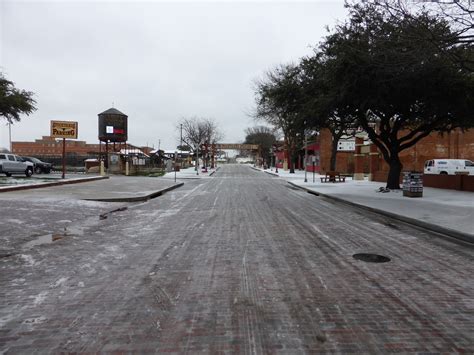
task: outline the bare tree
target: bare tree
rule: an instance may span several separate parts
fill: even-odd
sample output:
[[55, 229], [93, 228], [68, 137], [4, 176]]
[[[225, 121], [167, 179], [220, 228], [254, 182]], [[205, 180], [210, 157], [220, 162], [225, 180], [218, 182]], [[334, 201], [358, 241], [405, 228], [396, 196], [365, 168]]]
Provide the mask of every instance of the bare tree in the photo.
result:
[[[189, 118], [182, 118], [178, 124], [177, 129], [182, 131], [182, 138], [184, 143], [193, 148], [196, 154], [196, 159], [198, 159], [199, 152], [201, 149], [200, 155], [204, 157], [208, 152], [202, 152], [201, 145], [205, 145], [207, 150], [211, 144], [214, 144], [223, 138], [223, 134], [219, 130], [216, 122], [212, 119], [206, 118], [193, 117]], [[198, 164], [196, 164], [197, 169]]]
[[207, 118], [192, 117], [190, 118], [182, 118], [177, 126], [177, 129], [180, 130], [182, 124], [183, 136], [183, 141], [188, 145], [194, 148], [206, 142], [210, 144], [215, 143], [223, 138], [222, 134], [219, 130], [215, 121], [211, 119]]

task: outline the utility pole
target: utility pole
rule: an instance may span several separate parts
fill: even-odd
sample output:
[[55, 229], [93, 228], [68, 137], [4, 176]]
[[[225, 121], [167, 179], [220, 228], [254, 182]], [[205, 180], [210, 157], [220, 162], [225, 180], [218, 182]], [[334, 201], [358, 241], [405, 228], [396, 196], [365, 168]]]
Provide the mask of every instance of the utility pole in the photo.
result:
[[304, 130], [304, 137], [305, 151], [304, 162], [305, 176], [304, 181], [306, 184], [307, 180], [307, 137], [306, 130]]
[[13, 153], [12, 148], [11, 133], [11, 122], [8, 122], [9, 130], [9, 147], [10, 153]]
[[179, 149], [181, 152], [180, 167], [182, 168], [184, 164], [183, 163], [183, 157], [182, 153], [183, 149], [183, 141], [182, 132], [183, 124], [180, 124], [180, 145]]
[[196, 147], [197, 147], [196, 150], [196, 173], [197, 171], [196, 175], [199, 175], [199, 144], [197, 144]]

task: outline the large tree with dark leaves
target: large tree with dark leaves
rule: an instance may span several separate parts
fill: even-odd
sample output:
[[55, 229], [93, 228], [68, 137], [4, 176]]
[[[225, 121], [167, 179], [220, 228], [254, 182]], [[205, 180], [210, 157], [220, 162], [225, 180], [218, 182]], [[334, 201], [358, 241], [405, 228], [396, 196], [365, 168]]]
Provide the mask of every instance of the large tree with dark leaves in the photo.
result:
[[271, 153], [272, 148], [276, 141], [275, 129], [265, 126], [256, 126], [254, 127], [248, 128], [245, 130], [246, 136], [244, 143], [247, 144], [254, 144], [259, 145], [260, 149], [260, 153], [265, 162], [271, 163]]
[[[423, 1], [401, 0], [367, 0], [388, 15], [396, 17], [409, 17], [414, 21], [418, 20], [420, 14], [424, 13], [436, 18], [444, 20], [450, 27], [451, 31], [448, 35], [444, 34], [440, 37], [439, 32], [431, 31], [429, 27], [425, 27], [425, 32], [420, 39], [432, 45], [441, 55], [445, 56], [454, 63], [466, 70], [474, 71], [474, 57], [472, 51], [463, 50], [474, 45], [474, 1], [470, 0], [429, 0]], [[424, 22], [420, 21], [419, 25], [424, 27]], [[451, 50], [446, 51], [447, 47]]]
[[[424, 35], [429, 36], [435, 33], [435, 39], [452, 36], [448, 23], [421, 13], [415, 20], [412, 16], [395, 17], [388, 15], [375, 6], [366, 3], [353, 6], [350, 10], [350, 19], [344, 24], [338, 27], [336, 32], [328, 37], [321, 48], [330, 64], [331, 72], [339, 96], [357, 117], [358, 123], [368, 134], [373, 143], [376, 144], [390, 168], [386, 187], [398, 190], [400, 174], [403, 168], [399, 156], [400, 152], [412, 146], [433, 132], [448, 132], [456, 128], [468, 128], [474, 125], [472, 110], [474, 102], [474, 82], [472, 73], [456, 66], [430, 44], [422, 39]], [[446, 42], [440, 41], [438, 46], [444, 46]], [[468, 47], [462, 50], [472, 50]]]
[[296, 158], [296, 152], [302, 147], [305, 126], [306, 122], [306, 117], [302, 108], [304, 97], [302, 93], [300, 70], [298, 66], [290, 64], [288, 65], [281, 65], [266, 73], [266, 77], [256, 83], [256, 108], [255, 117], [264, 121], [279, 129], [283, 132], [286, 148], [289, 154], [290, 162], [290, 173], [294, 173], [294, 169]]
[[351, 109], [343, 101], [344, 97], [338, 93], [340, 88], [334, 80], [332, 73], [331, 67], [334, 63], [325, 57], [324, 53], [316, 49], [315, 54], [311, 57], [303, 58], [300, 65], [302, 76], [303, 109], [308, 117], [307, 125], [312, 129], [319, 131], [324, 128], [330, 131], [332, 138], [331, 147], [330, 170], [336, 170], [336, 165], [339, 140], [344, 136], [353, 134], [356, 123], [356, 118]]
[[20, 115], [24, 114], [28, 115], [36, 110], [35, 105], [36, 102], [33, 98], [33, 93], [28, 91], [17, 89], [14, 85], [14, 83], [8, 80], [0, 72], [0, 116], [4, 117], [10, 124], [16, 121], [21, 121]]

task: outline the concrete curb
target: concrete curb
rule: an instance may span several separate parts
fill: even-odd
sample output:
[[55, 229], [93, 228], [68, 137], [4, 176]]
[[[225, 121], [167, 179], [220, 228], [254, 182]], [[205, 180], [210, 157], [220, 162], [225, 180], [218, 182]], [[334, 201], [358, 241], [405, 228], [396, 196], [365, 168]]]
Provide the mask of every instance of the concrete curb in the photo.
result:
[[281, 176], [276, 173], [270, 171], [266, 171], [264, 170], [263, 172], [272, 176], [280, 177], [278, 176]]
[[287, 181], [287, 183], [295, 187], [306, 191], [311, 194], [318, 196], [322, 196], [326, 198], [358, 208], [382, 215], [420, 228], [434, 232], [439, 235], [444, 236], [472, 244], [474, 244], [474, 235], [454, 230], [418, 220], [375, 208], [356, 203], [337, 197], [315, 191], [308, 188], [297, 185], [291, 182]]
[[281, 176], [276, 173], [272, 173], [274, 172], [259, 169], [251, 166], [250, 168], [256, 171], [261, 172], [274, 176], [278, 177]]
[[147, 201], [154, 198], [162, 195], [167, 192], [182, 186], [185, 184], [183, 183], [179, 183], [174, 185], [173, 185], [164, 189], [156, 191], [150, 194], [141, 196], [129, 197], [107, 198], [103, 198], [81, 199], [83, 200], [89, 201], [110, 202], [140, 202]]
[[97, 176], [99, 177], [80, 178], [72, 180], [68, 180], [51, 182], [39, 184], [25, 185], [16, 186], [0, 188], [0, 193], [3, 192], [23, 190], [32, 189], [42, 188], [55, 186], [72, 184], [86, 182], [101, 180], [110, 178], [107, 176]]
[[217, 172], [220, 168], [221, 167], [217, 167], [214, 171], [209, 174], [209, 176], [211, 176]]

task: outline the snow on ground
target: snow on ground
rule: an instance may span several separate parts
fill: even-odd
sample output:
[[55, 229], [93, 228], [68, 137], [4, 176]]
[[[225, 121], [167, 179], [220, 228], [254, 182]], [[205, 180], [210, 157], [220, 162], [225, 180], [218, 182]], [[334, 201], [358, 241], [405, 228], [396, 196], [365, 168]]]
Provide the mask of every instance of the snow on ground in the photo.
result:
[[423, 197], [415, 198], [403, 196], [403, 190], [393, 190], [387, 193], [378, 192], [380, 187], [385, 187], [385, 183], [365, 180], [353, 180], [349, 176], [345, 182], [329, 183], [322, 183], [320, 179], [321, 175], [315, 173], [315, 182], [313, 183], [313, 173], [307, 173], [308, 182], [304, 183], [304, 171], [297, 171], [293, 174], [281, 169], [276, 173], [270, 169], [262, 170], [268, 173], [277, 175], [281, 178], [294, 184], [316, 192], [320, 194], [339, 198], [354, 203], [426, 222], [435, 225], [466, 233], [473, 234], [474, 207], [474, 193], [471, 192], [424, 187], [423, 192]]
[[[176, 178], [179, 179], [195, 179], [206, 178], [212, 175], [216, 170], [217, 169], [207, 169], [207, 172], [203, 172], [202, 168], [197, 172], [194, 167], [189, 167], [176, 172]], [[175, 175], [175, 174], [174, 170], [173, 172], [169, 172], [164, 175], [163, 178], [168, 179], [174, 179]]]

